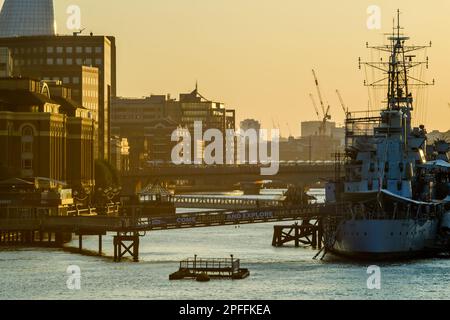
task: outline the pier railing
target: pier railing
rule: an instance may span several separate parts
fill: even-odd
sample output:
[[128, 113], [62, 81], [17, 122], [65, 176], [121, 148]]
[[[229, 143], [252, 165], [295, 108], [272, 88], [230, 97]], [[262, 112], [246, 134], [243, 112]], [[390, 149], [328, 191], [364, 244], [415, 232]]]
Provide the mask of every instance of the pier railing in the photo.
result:
[[172, 216], [154, 217], [112, 216], [95, 216], [90, 215], [86, 216], [50, 216], [35, 218], [0, 218], [0, 231], [17, 230], [51, 230], [63, 232], [79, 232], [80, 230], [105, 232], [138, 232], [169, 229], [205, 227], [212, 226], [258, 223], [284, 221], [301, 219], [312, 220], [317, 219], [327, 214], [325, 205], [311, 204], [306, 206], [292, 207], [277, 207], [229, 210], [218, 210], [206, 212], [201, 212], [171, 215]]
[[203, 258], [199, 259], [195, 258], [190, 258], [180, 261], [180, 270], [185, 270], [193, 273], [204, 272], [215, 272], [213, 271], [222, 272], [228, 272], [233, 273], [239, 271], [240, 267], [240, 259], [228, 258]]

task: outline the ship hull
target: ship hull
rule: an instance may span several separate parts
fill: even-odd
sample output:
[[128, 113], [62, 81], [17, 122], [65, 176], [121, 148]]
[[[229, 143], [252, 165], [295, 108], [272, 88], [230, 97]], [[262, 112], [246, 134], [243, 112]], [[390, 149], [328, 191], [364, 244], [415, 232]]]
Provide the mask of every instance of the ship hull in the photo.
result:
[[346, 220], [339, 224], [335, 238], [330, 241], [329, 251], [335, 254], [352, 258], [371, 259], [382, 259], [411, 258], [426, 254], [430, 252], [434, 245], [439, 225], [438, 219], [426, 219], [422, 220], [408, 219], [401, 220]]

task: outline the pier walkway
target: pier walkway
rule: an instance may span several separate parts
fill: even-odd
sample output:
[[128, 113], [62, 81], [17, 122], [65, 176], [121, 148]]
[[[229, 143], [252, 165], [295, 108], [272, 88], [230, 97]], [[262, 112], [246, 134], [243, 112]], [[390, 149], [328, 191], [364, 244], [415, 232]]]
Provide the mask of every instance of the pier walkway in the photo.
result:
[[39, 244], [43, 242], [50, 243], [54, 240], [54, 245], [63, 245], [65, 235], [76, 234], [79, 238], [79, 250], [82, 251], [82, 239], [84, 235], [99, 235], [99, 255], [102, 250], [102, 237], [108, 233], [117, 233], [114, 237], [114, 261], [120, 261], [123, 256], [128, 253], [138, 262], [139, 252], [139, 237], [143, 236], [150, 231], [207, 227], [214, 227], [230, 225], [249, 224], [299, 220], [303, 221], [320, 220], [327, 215], [327, 207], [322, 204], [311, 204], [306, 206], [292, 207], [283, 207], [279, 206], [263, 208], [232, 210], [220, 210], [171, 215], [161, 217], [125, 216], [63, 216], [28, 219], [8, 219], [4, 218], [0, 219], [0, 245], [28, 245]]

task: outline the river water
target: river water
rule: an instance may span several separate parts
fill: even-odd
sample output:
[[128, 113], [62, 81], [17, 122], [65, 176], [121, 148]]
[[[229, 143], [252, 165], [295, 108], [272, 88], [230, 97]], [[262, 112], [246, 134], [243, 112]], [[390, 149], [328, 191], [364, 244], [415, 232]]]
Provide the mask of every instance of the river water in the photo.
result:
[[[381, 264], [381, 289], [367, 289], [368, 263], [355, 263], [328, 256], [322, 261], [312, 260], [316, 252], [309, 248], [296, 248], [292, 247], [276, 248], [271, 246], [273, 224], [248, 225], [151, 232], [141, 239], [139, 264], [128, 261], [113, 263], [112, 258], [112, 235], [104, 237], [104, 257], [81, 255], [62, 249], [47, 249], [25, 248], [14, 250], [0, 247], [0, 299], [414, 299], [450, 299], [450, 260], [442, 259], [419, 260]], [[213, 280], [204, 284], [191, 280], [168, 281], [169, 274], [177, 270], [179, 261], [195, 254], [201, 257], [225, 258], [232, 254], [241, 260], [241, 265], [252, 272], [249, 278], [242, 280]], [[67, 286], [67, 266], [76, 265], [81, 269], [81, 290], [70, 290]], [[85, 236], [83, 240], [83, 246], [94, 251], [98, 248], [98, 237]], [[77, 247], [77, 238], [75, 238], [67, 247]], [[265, 193], [264, 198], [275, 197]]]

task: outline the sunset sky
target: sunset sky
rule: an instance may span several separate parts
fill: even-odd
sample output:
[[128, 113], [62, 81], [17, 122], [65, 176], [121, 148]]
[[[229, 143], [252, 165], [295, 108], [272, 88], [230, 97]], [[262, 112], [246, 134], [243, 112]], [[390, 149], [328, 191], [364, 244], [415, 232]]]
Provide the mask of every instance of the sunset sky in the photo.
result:
[[[330, 103], [333, 120], [342, 123], [344, 115], [335, 92], [338, 88], [350, 110], [367, 110], [368, 90], [362, 85], [366, 75], [358, 69], [357, 58], [371, 59], [370, 51], [365, 48], [365, 43], [377, 44], [383, 41], [382, 34], [391, 30], [393, 17], [397, 8], [402, 10], [402, 23], [414, 44], [426, 44], [432, 40], [433, 46], [428, 52], [431, 67], [426, 73], [428, 80], [436, 78], [436, 85], [428, 89], [427, 112], [422, 108], [417, 117], [431, 129], [448, 130], [450, 115], [450, 0], [419, 0], [378, 0], [374, 1], [354, 0], [333, 1], [329, 0], [302, 1], [296, 0], [94, 0], [54, 0], [59, 34], [71, 33], [66, 27], [66, 10], [69, 4], [78, 4], [82, 11], [82, 24], [87, 33], [114, 35], [117, 39], [118, 51], [118, 95], [138, 97], [153, 94], [175, 94], [192, 90], [197, 79], [202, 94], [213, 100], [219, 100], [236, 109], [238, 120], [250, 117], [261, 120], [264, 128], [271, 128], [273, 121], [280, 125], [283, 135], [288, 135], [287, 122], [294, 135], [300, 135], [300, 121], [317, 119], [308, 93], [316, 94], [311, 69], [316, 69], [324, 96]], [[382, 30], [369, 30], [366, 26], [368, 15], [366, 11], [369, 5], [379, 5], [382, 10]]]

